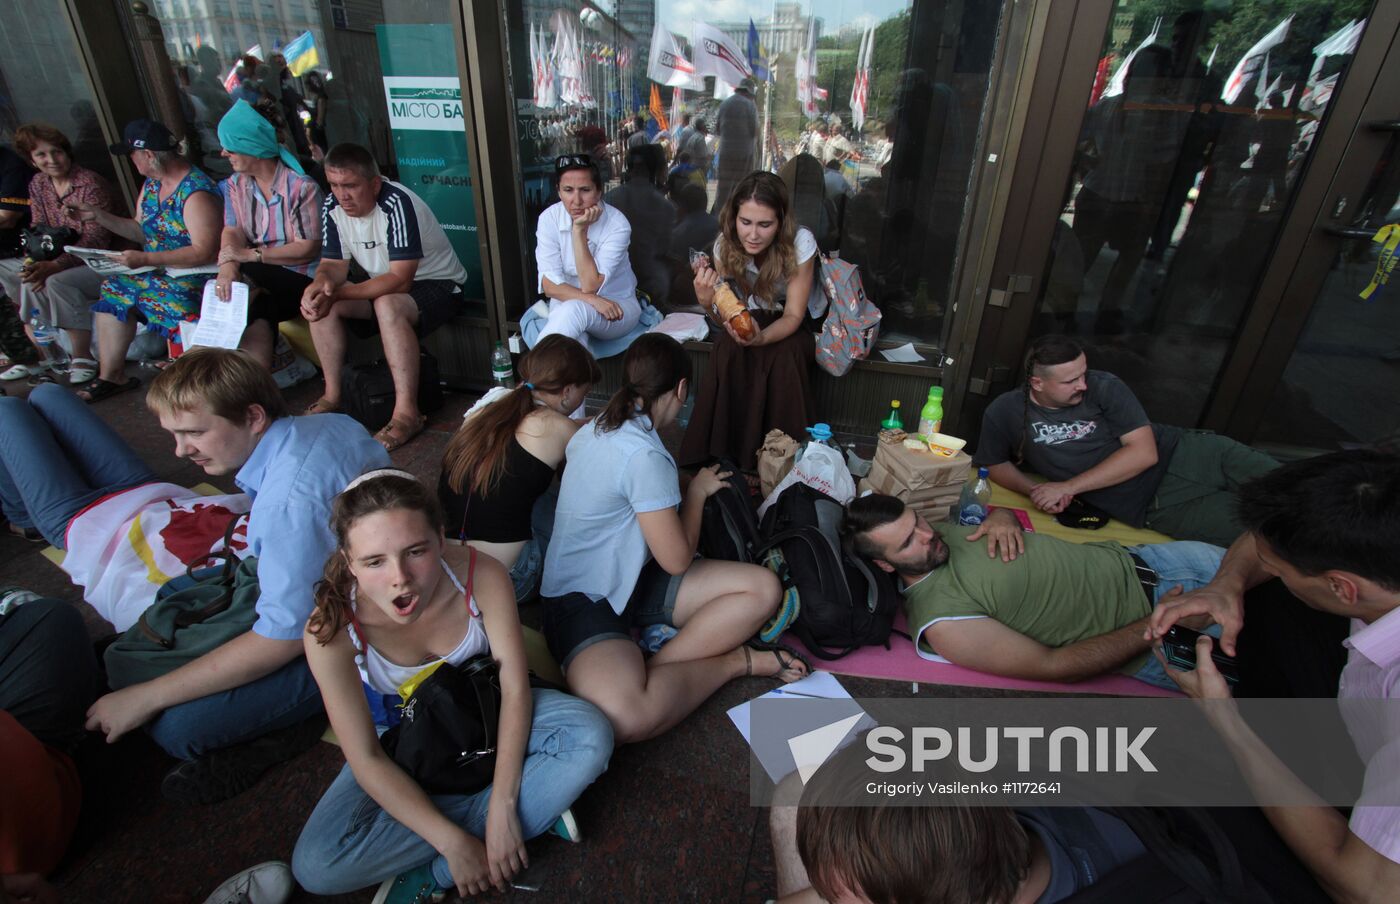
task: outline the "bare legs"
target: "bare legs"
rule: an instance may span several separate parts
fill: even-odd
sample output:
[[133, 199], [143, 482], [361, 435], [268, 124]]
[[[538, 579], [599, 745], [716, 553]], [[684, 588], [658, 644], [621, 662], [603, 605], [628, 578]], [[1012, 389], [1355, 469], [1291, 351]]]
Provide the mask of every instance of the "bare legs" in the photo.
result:
[[417, 305], [409, 294], [399, 293], [380, 297], [374, 300], [342, 300], [332, 305], [325, 317], [309, 325], [325, 379], [324, 400], [334, 406], [340, 405], [341, 382], [347, 346], [345, 319], [377, 319], [384, 351], [395, 383], [396, 399], [393, 419], [415, 424], [421, 415], [417, 405], [419, 369], [419, 346], [415, 329], [418, 319]]
[[94, 325], [100, 352], [99, 377], [111, 383], [122, 384], [125, 380], [125, 361], [127, 352], [136, 332], [136, 320], [129, 318], [125, 321], [121, 321], [111, 314], [104, 312], [97, 312], [94, 317]]
[[673, 615], [679, 633], [648, 661], [644, 661], [639, 648], [629, 640], [604, 640], [581, 651], [570, 664], [566, 676], [573, 692], [598, 706], [611, 720], [619, 744], [652, 738], [673, 727], [728, 681], [747, 673], [751, 656], [753, 674], [776, 675], [780, 666], [773, 654], [747, 650], [741, 646], [773, 614], [782, 590], [774, 574], [758, 566], [699, 560], [684, 574]]

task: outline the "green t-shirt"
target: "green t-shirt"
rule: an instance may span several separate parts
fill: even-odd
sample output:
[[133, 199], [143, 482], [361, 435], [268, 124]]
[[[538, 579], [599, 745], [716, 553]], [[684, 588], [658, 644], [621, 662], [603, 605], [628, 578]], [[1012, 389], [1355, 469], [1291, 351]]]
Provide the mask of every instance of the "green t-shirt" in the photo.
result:
[[[970, 543], [965, 538], [974, 528], [948, 526], [939, 528], [950, 550], [948, 561], [904, 592], [909, 625], [919, 639], [917, 649], [926, 659], [932, 651], [921, 636], [931, 623], [944, 618], [989, 617], [1049, 647], [1059, 647], [1118, 629], [1148, 614], [1151, 610], [1132, 562], [1125, 549], [1116, 542], [1072, 543], [1041, 534], [1025, 534], [1025, 553], [1010, 563], [988, 557], [985, 539]], [[1133, 674], [1147, 661], [1144, 653], [1120, 668], [1123, 673]]]

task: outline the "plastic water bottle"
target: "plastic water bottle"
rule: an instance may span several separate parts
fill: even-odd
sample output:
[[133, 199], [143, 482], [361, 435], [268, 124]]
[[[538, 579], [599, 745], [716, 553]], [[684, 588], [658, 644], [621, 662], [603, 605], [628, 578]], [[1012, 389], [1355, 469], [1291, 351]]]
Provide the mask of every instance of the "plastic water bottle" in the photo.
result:
[[992, 492], [988, 479], [988, 469], [980, 466], [975, 483], [965, 484], [959, 499], [958, 524], [969, 526], [979, 525], [987, 518]]
[[39, 348], [44, 359], [44, 365], [51, 370], [62, 370], [66, 368], [69, 360], [66, 352], [59, 341], [59, 330], [43, 324], [36, 319], [32, 322], [31, 327], [35, 343]]
[[824, 445], [832, 446], [833, 433], [829, 425], [825, 423], [817, 423], [806, 429], [812, 442], [826, 444]]
[[939, 386], [932, 386], [929, 391], [927, 400], [920, 413], [918, 428], [918, 433], [926, 438], [941, 432], [943, 416], [943, 388]]
[[503, 341], [496, 341], [491, 356], [491, 366], [493, 382], [497, 385], [510, 389], [515, 387], [515, 376], [511, 357], [505, 346]]
[[892, 400], [890, 413], [886, 419], [880, 423], [883, 429], [904, 430], [903, 422], [899, 411], [901, 404], [899, 400]]

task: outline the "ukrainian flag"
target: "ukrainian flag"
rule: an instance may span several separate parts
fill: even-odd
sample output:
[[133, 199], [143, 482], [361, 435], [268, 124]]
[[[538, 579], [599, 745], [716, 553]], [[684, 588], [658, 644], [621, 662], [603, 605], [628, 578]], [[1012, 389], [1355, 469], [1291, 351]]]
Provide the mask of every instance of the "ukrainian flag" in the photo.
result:
[[293, 76], [299, 77], [311, 69], [319, 65], [319, 57], [312, 33], [308, 30], [286, 45], [282, 51], [289, 69]]

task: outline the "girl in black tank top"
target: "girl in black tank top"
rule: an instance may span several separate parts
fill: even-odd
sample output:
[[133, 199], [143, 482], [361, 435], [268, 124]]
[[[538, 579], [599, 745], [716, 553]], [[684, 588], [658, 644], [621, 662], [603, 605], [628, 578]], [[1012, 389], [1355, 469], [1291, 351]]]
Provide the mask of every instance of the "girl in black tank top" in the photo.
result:
[[[531, 540], [531, 514], [535, 503], [548, 489], [562, 460], [562, 443], [573, 430], [540, 408], [549, 408], [563, 417], [580, 405], [590, 386], [602, 378], [597, 363], [578, 341], [554, 334], [541, 340], [520, 362], [522, 382], [467, 418], [448, 445], [437, 492], [446, 514], [447, 536], [464, 542], [517, 543]], [[558, 448], [558, 461], [543, 460], [521, 445], [521, 434], [527, 438], [539, 435], [542, 445]], [[533, 415], [555, 419], [550, 422], [539, 421], [541, 434], [526, 429], [525, 421]]]

